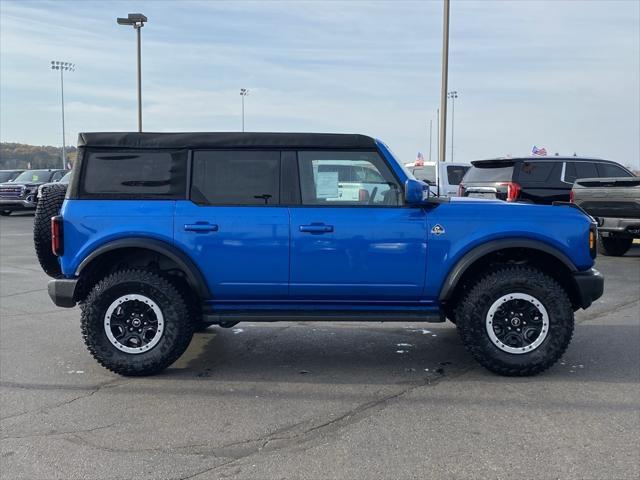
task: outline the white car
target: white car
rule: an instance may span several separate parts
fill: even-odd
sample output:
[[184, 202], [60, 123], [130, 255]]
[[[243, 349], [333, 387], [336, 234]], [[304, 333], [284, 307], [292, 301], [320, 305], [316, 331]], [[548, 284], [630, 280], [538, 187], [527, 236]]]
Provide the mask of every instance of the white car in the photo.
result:
[[[458, 186], [467, 171], [472, 165], [465, 163], [458, 163], [436, 162], [429, 161], [427, 162], [416, 162], [405, 164], [405, 168], [413, 174], [416, 179], [421, 180], [428, 184], [432, 194], [439, 196], [445, 196], [450, 197], [457, 196]], [[439, 185], [436, 185], [436, 166], [439, 166]]]

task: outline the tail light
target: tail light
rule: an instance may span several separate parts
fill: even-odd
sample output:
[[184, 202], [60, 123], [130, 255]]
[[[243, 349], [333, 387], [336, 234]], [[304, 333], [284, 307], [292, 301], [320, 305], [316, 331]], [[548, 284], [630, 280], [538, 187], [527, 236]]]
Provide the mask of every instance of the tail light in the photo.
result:
[[53, 254], [57, 256], [62, 256], [64, 252], [63, 229], [63, 220], [62, 216], [58, 215], [51, 218], [51, 246]]
[[570, 190], [569, 193], [569, 199], [570, 203], [575, 203], [574, 198], [574, 194], [573, 190]]
[[457, 197], [464, 197], [465, 187], [465, 185], [461, 183], [460, 183], [458, 187]]
[[496, 184], [499, 186], [507, 186], [507, 195], [506, 202], [514, 202], [518, 199], [520, 194], [521, 188], [519, 184], [514, 182], [504, 182]]
[[368, 203], [370, 198], [370, 194], [368, 190], [364, 189], [359, 189], [358, 200], [362, 203]]

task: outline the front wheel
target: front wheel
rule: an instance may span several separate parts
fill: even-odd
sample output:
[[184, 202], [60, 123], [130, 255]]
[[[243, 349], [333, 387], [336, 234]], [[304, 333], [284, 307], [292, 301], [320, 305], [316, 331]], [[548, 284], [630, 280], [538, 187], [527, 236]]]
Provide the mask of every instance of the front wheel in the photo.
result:
[[158, 273], [144, 270], [122, 270], [107, 276], [94, 287], [82, 305], [81, 323], [84, 340], [89, 351], [102, 366], [116, 373], [127, 376], [150, 375], [161, 371], [178, 359], [188, 346], [193, 335], [194, 323], [184, 297], [171, 281]]
[[631, 248], [634, 238], [611, 235], [607, 237], [600, 235], [599, 238], [599, 245], [601, 253], [608, 256], [622, 256]]
[[534, 267], [503, 267], [487, 275], [477, 282], [460, 302], [456, 310], [457, 327], [465, 346], [479, 363], [492, 372], [509, 376], [526, 376], [538, 374], [551, 366], [562, 356], [569, 344], [573, 333], [574, 319], [571, 303], [564, 289], [552, 278]]
[[11, 215], [12, 211], [10, 210], [1, 210], [0, 213], [1, 216], [7, 216]]

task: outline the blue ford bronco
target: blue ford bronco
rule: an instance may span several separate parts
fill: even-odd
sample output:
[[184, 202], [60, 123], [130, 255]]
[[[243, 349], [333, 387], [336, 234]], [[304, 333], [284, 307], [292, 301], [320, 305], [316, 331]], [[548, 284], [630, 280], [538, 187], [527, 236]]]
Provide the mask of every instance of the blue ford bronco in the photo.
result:
[[597, 235], [595, 222], [579, 208], [564, 205], [544, 206], [479, 199], [436, 198], [397, 161], [384, 143], [364, 135], [263, 133], [84, 133], [79, 135], [78, 154], [69, 189], [48, 189], [36, 218], [35, 231], [48, 233], [52, 248], [38, 248], [38, 257], [52, 279], [47, 287], [51, 298], [60, 308], [80, 305], [82, 335], [90, 352], [105, 368], [123, 375], [149, 375], [168, 367], [185, 351], [195, 330], [213, 324], [228, 328], [242, 321], [452, 321], [458, 328], [463, 343], [477, 361], [495, 373], [517, 376], [534, 375], [553, 365], [567, 349], [574, 329], [574, 310], [587, 307], [603, 294], [603, 277], [593, 268]]

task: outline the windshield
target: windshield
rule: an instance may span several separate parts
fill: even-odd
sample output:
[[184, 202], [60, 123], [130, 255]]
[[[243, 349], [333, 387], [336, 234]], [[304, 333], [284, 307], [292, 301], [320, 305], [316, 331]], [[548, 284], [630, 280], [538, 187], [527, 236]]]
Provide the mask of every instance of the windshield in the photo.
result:
[[30, 170], [22, 173], [13, 181], [18, 182], [48, 182], [51, 175], [51, 171], [47, 170]]
[[463, 179], [463, 183], [474, 182], [490, 182], [511, 181], [513, 174], [513, 165], [504, 166], [493, 164], [490, 166], [485, 166], [481, 167], [474, 165], [468, 170]]
[[415, 178], [426, 182], [435, 185], [436, 179], [435, 165], [427, 165], [420, 167], [413, 167], [411, 170]]
[[0, 171], [0, 183], [10, 181], [12, 178], [16, 176], [16, 172], [10, 171]]

